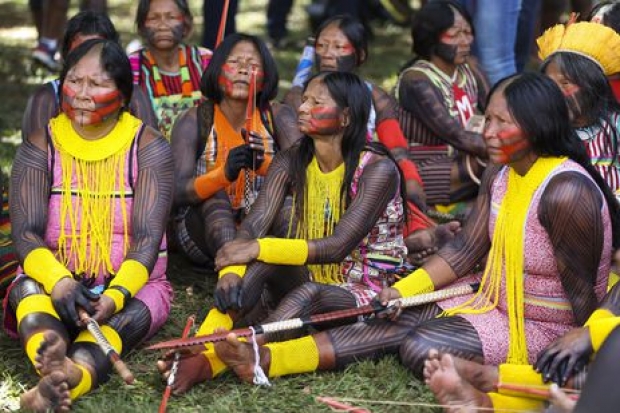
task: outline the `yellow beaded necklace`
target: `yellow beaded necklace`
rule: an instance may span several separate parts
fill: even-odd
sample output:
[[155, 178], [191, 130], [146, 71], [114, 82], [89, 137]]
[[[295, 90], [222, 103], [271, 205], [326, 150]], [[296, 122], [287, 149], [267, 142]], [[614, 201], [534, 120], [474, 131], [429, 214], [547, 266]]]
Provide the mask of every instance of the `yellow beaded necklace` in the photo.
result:
[[523, 177], [510, 168], [509, 170], [507, 190], [500, 207], [494, 229], [491, 248], [478, 293], [469, 300], [454, 308], [443, 311], [442, 316], [462, 314], [481, 314], [495, 309], [498, 304], [503, 273], [505, 273], [505, 278], [510, 340], [507, 362], [511, 364], [528, 364], [528, 359], [524, 321], [524, 291], [523, 286], [524, 230], [528, 212], [535, 192], [551, 173], [555, 169], [567, 159], [566, 157], [556, 158], [544, 158], [540, 157]]
[[[50, 121], [53, 142], [60, 155], [62, 178], [58, 248], [58, 259], [66, 265], [73, 260], [75, 273], [93, 276], [103, 272], [109, 274], [114, 273], [111, 261], [112, 236], [115, 216], [121, 214], [123, 222], [124, 240], [125, 250], [129, 245], [128, 219], [125, 198], [125, 171], [126, 155], [142, 122], [127, 113], [123, 113], [112, 131], [103, 138], [96, 140], [84, 140], [74, 129], [69, 118], [65, 114], [61, 114]], [[116, 198], [120, 199], [120, 211], [116, 210]], [[68, 239], [72, 240], [68, 247]]]

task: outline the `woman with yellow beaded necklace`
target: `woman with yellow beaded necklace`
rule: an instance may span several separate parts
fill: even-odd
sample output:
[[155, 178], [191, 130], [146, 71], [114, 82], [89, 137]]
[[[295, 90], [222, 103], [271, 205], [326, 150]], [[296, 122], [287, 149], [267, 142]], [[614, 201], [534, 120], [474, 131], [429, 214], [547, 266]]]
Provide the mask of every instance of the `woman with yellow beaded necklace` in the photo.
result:
[[[119, 44], [106, 40], [97, 39], [86, 41], [69, 54], [61, 76], [61, 113], [50, 120], [48, 128], [31, 133], [18, 152], [12, 170], [11, 214], [15, 246], [21, 267], [5, 301], [4, 327], [11, 336], [20, 338], [27, 354], [47, 383], [47, 377], [60, 369], [66, 374], [66, 384], [74, 400], [107, 380], [111, 365], [80, 320], [79, 312], [84, 310], [101, 325], [103, 334], [119, 354], [134, 347], [162, 327], [169, 313], [173, 292], [165, 276], [166, 263], [164, 230], [172, 199], [173, 165], [169, 145], [160, 134], [125, 111], [132, 94], [131, 70], [128, 59]], [[25, 408], [39, 412], [54, 407], [36, 387], [21, 398]]]
[[[403, 238], [405, 210], [403, 203], [405, 191], [403, 179], [396, 163], [382, 144], [366, 144], [366, 131], [371, 95], [365, 83], [354, 74], [343, 72], [323, 72], [311, 79], [304, 93], [302, 103], [298, 110], [299, 128], [304, 135], [297, 143], [275, 156], [259, 195], [250, 212], [237, 231], [236, 238], [219, 249], [216, 260], [220, 275], [215, 294], [216, 309], [212, 309], [198, 331], [199, 335], [206, 334], [218, 327], [231, 327], [233, 322], [227, 311], [244, 317], [256, 307], [264, 290], [269, 289], [272, 300], [281, 304], [268, 318], [275, 320], [306, 312], [319, 312], [347, 308], [366, 303], [385, 285], [391, 283], [391, 271], [402, 265], [407, 254]], [[174, 388], [175, 393], [185, 392], [198, 382], [213, 378], [226, 369], [211, 347], [201, 354], [180, 361]], [[157, 367], [167, 377], [171, 364], [162, 361]]]

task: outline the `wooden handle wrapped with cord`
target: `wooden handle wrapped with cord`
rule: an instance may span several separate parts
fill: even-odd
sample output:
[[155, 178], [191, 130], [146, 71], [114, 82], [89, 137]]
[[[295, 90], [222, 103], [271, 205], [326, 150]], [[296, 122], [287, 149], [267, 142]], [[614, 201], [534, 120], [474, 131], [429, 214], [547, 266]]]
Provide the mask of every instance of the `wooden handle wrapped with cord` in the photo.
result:
[[98, 323], [93, 319], [89, 315], [86, 311], [80, 308], [78, 311], [80, 320], [85, 323], [87, 329], [95, 338], [98, 345], [102, 351], [111, 362], [114, 368], [126, 384], [133, 384], [135, 378], [133, 374], [121, 359], [120, 356], [112, 346], [104, 335]]

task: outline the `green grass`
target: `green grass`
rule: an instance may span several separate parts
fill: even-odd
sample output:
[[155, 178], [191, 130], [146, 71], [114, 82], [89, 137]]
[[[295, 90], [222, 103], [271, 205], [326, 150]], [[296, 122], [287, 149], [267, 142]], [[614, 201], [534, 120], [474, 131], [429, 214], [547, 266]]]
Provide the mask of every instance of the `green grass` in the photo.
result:
[[[215, 381], [198, 386], [183, 397], [172, 397], [168, 412], [291, 412], [295, 411], [328, 412], [329, 408], [314, 401], [314, 397], [319, 395], [351, 398], [411, 402], [431, 402], [432, 398], [428, 391], [403, 368], [395, 357], [389, 357], [377, 362], [359, 362], [340, 372], [318, 373], [275, 379], [271, 388], [260, 388], [242, 384], [229, 372]], [[0, 20], [0, 167], [7, 173], [17, 146], [21, 140], [19, 131], [22, 116], [28, 97], [38, 84], [51, 78], [48, 74], [33, 69], [30, 64], [29, 53], [35, 39], [26, 0], [0, 0], [0, 16], [11, 16]], [[80, 399], [74, 407], [77, 412], [152, 412], [157, 410], [164, 386], [153, 368], [158, 355], [138, 349], [124, 358], [137, 378], [137, 384], [127, 387], [116, 374], [100, 389]], [[170, 320], [152, 341], [157, 341], [179, 336], [188, 315], [194, 313], [203, 315], [210, 304], [214, 280], [196, 272], [180, 257], [172, 255], [168, 272], [176, 293]], [[387, 89], [393, 87], [398, 69], [409, 57], [410, 46], [407, 31], [389, 24], [374, 24], [375, 39], [370, 46], [370, 58], [361, 70], [361, 74]], [[38, 379], [18, 343], [0, 335], [0, 412], [7, 410], [23, 390], [36, 384]], [[240, 30], [260, 35], [265, 35], [265, 0], [241, 1], [237, 22]], [[133, 33], [133, 18], [136, 2], [109, 0], [111, 16], [126, 43], [136, 37]], [[281, 94], [288, 88], [301, 50], [300, 46], [274, 52], [281, 76]], [[302, 9], [306, 1], [297, 1], [289, 25], [292, 39], [301, 45], [309, 34], [305, 14]], [[428, 412], [434, 409], [418, 407], [355, 403], [378, 412]], [[201, 1], [193, 0], [191, 4], [195, 15], [196, 29], [192, 38], [197, 43], [202, 28]]]

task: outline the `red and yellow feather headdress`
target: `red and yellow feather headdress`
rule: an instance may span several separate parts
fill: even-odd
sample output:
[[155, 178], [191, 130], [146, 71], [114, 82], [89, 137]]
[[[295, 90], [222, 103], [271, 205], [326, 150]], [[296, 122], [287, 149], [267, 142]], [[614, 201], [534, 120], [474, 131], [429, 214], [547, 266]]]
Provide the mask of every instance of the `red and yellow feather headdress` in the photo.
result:
[[570, 23], [566, 25], [559, 24], [548, 29], [537, 40], [539, 51], [539, 56], [543, 61], [558, 52], [569, 52], [579, 54], [592, 60], [602, 69], [606, 76], [620, 72], [620, 35], [610, 28], [601, 24], [590, 22]]

